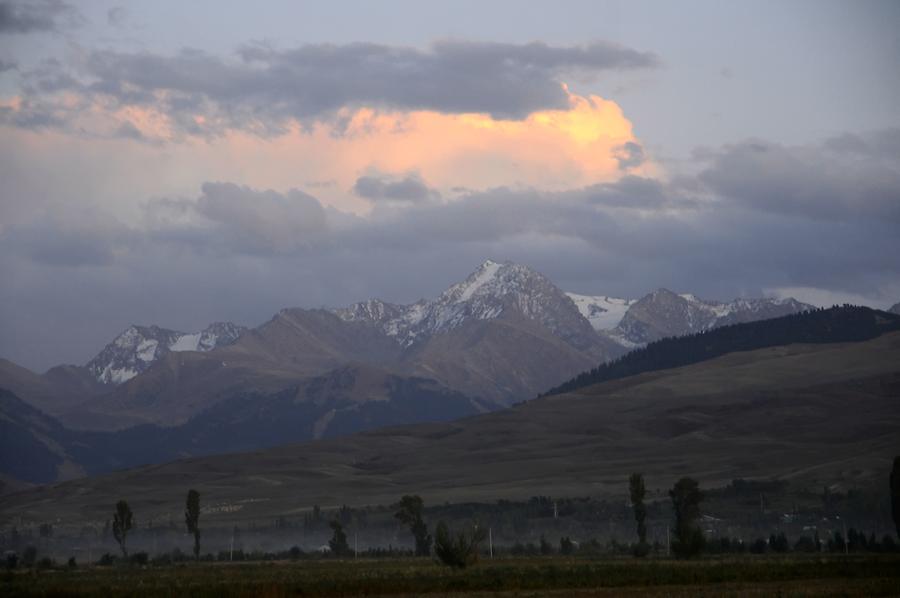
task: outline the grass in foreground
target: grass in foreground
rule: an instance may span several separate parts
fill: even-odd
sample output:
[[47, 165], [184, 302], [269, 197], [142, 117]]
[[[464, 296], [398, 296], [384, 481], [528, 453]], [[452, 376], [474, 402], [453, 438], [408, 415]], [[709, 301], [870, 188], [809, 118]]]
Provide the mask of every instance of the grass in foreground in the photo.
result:
[[424, 559], [293, 562], [245, 564], [194, 564], [165, 567], [131, 568], [83, 568], [74, 570], [24, 571], [7, 573], [0, 584], [0, 594], [11, 596], [235, 596], [409, 596], [427, 594], [435, 596], [483, 595], [532, 596], [546, 595], [587, 596], [640, 595], [663, 596], [760, 595], [805, 596], [817, 595], [852, 596], [884, 596], [900, 594], [900, 558], [894, 555], [841, 558], [751, 558], [696, 561], [692, 562], [615, 560], [590, 561], [575, 559], [497, 559], [463, 571], [450, 570]]

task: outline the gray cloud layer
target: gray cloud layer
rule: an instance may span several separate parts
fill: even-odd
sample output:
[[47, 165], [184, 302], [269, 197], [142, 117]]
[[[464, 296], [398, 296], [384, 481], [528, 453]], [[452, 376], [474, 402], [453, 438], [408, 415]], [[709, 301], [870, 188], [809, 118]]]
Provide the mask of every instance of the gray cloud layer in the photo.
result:
[[[567, 96], [561, 85], [562, 76], [591, 77], [608, 70], [657, 67], [659, 60], [652, 54], [602, 42], [582, 46], [554, 47], [543, 43], [513, 44], [449, 41], [434, 44], [427, 50], [369, 43], [308, 45], [286, 51], [256, 46], [241, 49], [238, 61], [229, 61], [197, 50], [185, 50], [174, 56], [104, 50], [89, 53], [77, 75], [58, 64], [22, 75], [27, 110], [36, 115], [29, 118], [20, 117], [14, 124], [27, 127], [57, 125], [63, 108], [51, 95], [62, 90], [75, 91], [88, 99], [97, 96], [113, 100], [120, 105], [152, 106], [163, 110], [184, 134], [215, 135], [228, 128], [250, 130], [263, 135], [278, 134], [290, 119], [306, 121], [332, 117], [339, 108], [363, 105], [404, 110], [423, 109], [454, 113], [483, 112], [502, 118], [522, 118], [536, 110], [567, 107]], [[204, 124], [197, 123], [196, 115], [205, 115]]]
[[[86, 358], [131, 321], [192, 329], [219, 318], [257, 324], [285, 305], [340, 305], [372, 296], [407, 302], [436, 293], [487, 257], [518, 260], [539, 268], [568, 290], [637, 296], [660, 285], [722, 299], [770, 288], [809, 287], [873, 296], [900, 292], [900, 211], [900, 129], [868, 135], [844, 135], [814, 146], [794, 147], [751, 141], [701, 153], [705, 166], [698, 176], [669, 182], [627, 175], [617, 182], [558, 192], [501, 188], [465, 194], [451, 201], [408, 201], [382, 205], [365, 219], [322, 206], [314, 197], [300, 191], [260, 191], [229, 183], [206, 183], [195, 199], [160, 199], [147, 202], [143, 222], [129, 226], [101, 213], [60, 211], [0, 232], [0, 265], [7, 283], [0, 290], [0, 354], [36, 366]], [[389, 185], [377, 178], [376, 193], [386, 197]], [[900, 298], [884, 296], [888, 304]]]
[[399, 202], [420, 202], [439, 197], [439, 193], [432, 189], [417, 175], [411, 174], [399, 179], [376, 176], [365, 176], [359, 177], [354, 185], [353, 190], [358, 196], [377, 202], [385, 200]]
[[1, 0], [0, 5], [0, 34], [21, 34], [46, 31], [55, 31], [61, 18], [67, 17], [71, 20], [77, 16], [77, 12], [68, 4], [60, 0], [41, 0], [19, 1]]

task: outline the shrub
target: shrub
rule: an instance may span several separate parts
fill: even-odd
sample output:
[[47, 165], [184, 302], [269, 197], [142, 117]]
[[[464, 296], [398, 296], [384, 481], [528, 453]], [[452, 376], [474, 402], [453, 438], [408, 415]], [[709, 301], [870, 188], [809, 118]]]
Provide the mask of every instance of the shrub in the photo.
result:
[[24, 566], [29, 567], [33, 567], [37, 559], [37, 551], [36, 547], [32, 546], [25, 547], [22, 557], [22, 561]]
[[42, 557], [37, 563], [37, 568], [45, 570], [53, 568], [55, 564], [51, 558], [47, 557]]
[[798, 552], [813, 553], [818, 551], [818, 547], [815, 541], [811, 538], [807, 536], [801, 536], [796, 542], [794, 546], [794, 551]]
[[149, 560], [148, 553], [144, 552], [133, 553], [129, 558], [128, 561], [133, 565], [143, 566], [148, 564]]
[[633, 547], [632, 551], [633, 555], [640, 558], [645, 557], [649, 554], [651, 550], [651, 546], [646, 542], [637, 542]]
[[787, 553], [790, 549], [790, 544], [784, 532], [780, 532], [778, 535], [772, 534], [769, 541], [770, 546], [775, 553]]
[[769, 546], [767, 541], [763, 538], [758, 538], [750, 545], [750, 552], [756, 554], [763, 554], [768, 552]]
[[102, 566], [111, 566], [116, 562], [116, 557], [108, 553], [104, 553], [97, 562], [97, 565]]
[[454, 536], [444, 522], [439, 522], [435, 532], [434, 550], [435, 554], [442, 563], [448, 566], [461, 569], [475, 564], [478, 559], [478, 547], [480, 542], [484, 540], [485, 532], [476, 525], [471, 533], [460, 532]]

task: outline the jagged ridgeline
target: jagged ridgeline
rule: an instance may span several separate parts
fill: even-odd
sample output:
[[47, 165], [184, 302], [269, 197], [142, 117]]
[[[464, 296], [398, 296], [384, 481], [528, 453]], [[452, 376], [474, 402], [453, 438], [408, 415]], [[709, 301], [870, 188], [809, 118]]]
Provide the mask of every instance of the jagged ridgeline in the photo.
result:
[[825, 309], [818, 309], [767, 320], [726, 326], [685, 336], [662, 339], [583, 373], [539, 396], [546, 396], [570, 392], [599, 383], [648, 372], [689, 365], [737, 351], [747, 351], [791, 344], [806, 343], [811, 344], [866, 341], [889, 332], [900, 330], [900, 315], [859, 306], [844, 305]]

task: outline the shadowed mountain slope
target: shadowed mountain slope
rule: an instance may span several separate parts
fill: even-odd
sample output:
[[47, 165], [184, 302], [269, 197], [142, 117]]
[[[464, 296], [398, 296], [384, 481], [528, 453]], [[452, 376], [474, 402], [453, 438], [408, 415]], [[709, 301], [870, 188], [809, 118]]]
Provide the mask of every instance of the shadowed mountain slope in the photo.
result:
[[317, 438], [328, 438], [383, 426], [453, 419], [484, 411], [483, 406], [460, 393], [448, 390], [432, 380], [396, 376], [367, 366], [347, 366], [272, 394], [252, 393], [234, 395], [176, 427], [144, 425], [113, 432], [67, 430], [57, 421], [20, 400], [10, 392], [0, 389], [0, 475], [30, 483], [45, 483], [190, 456], [253, 450]]

